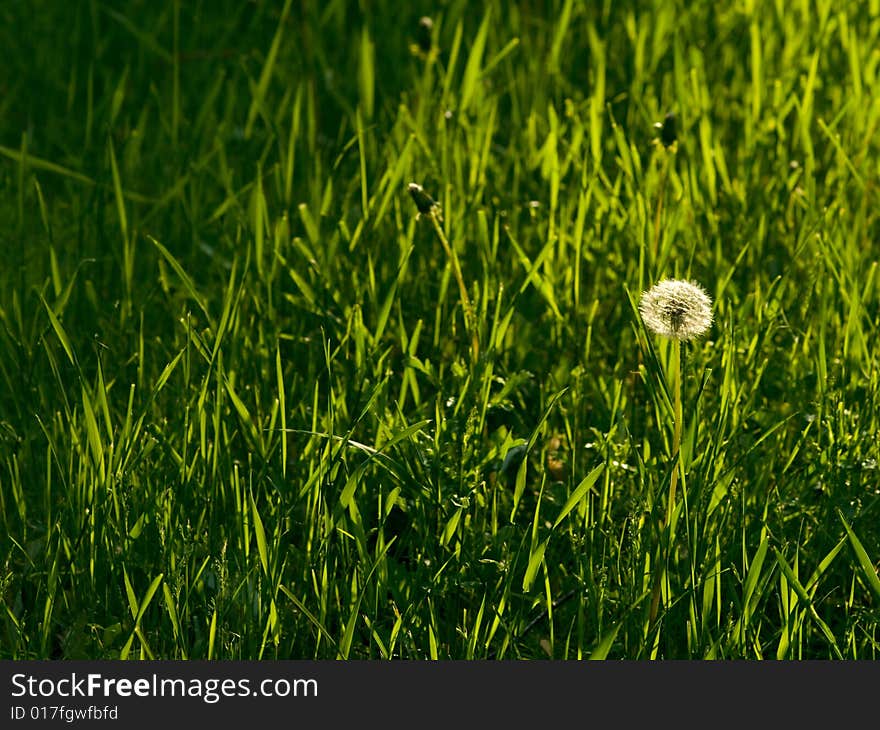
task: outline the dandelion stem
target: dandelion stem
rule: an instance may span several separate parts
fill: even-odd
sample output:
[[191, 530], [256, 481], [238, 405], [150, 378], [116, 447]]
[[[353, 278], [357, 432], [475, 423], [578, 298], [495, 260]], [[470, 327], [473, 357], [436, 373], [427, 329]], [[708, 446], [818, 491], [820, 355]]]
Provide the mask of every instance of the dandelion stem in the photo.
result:
[[683, 416], [681, 394], [681, 340], [673, 339], [671, 343], [672, 348], [670, 368], [673, 403], [673, 440], [671, 452], [673, 467], [671, 474], [665, 520], [661, 520], [661, 533], [665, 532], [665, 538], [661, 544], [654, 587], [653, 588], [649, 622], [652, 627], [655, 623], [659, 607], [663, 581], [668, 579], [666, 568], [671, 557], [673, 546], [673, 518], [678, 477], [681, 466], [680, 451]]
[[653, 267], [656, 263], [659, 250], [659, 243], [661, 228], [662, 211], [664, 202], [666, 185], [668, 175], [669, 163], [669, 154], [664, 154], [663, 166], [655, 213], [654, 225], [651, 251], [652, 255], [651, 266]]
[[681, 377], [681, 342], [675, 338], [672, 342], [672, 377], [674, 424], [672, 455], [674, 466], [671, 474], [667, 512], [667, 522], [671, 524], [675, 501], [675, 495], [680, 465], [680, 448], [682, 424]]
[[449, 259], [459, 288], [464, 312], [465, 326], [471, 338], [471, 346], [473, 362], [477, 362], [479, 355], [479, 342], [475, 316], [463, 277], [457, 255], [446, 238], [435, 211], [432, 208], [428, 215]]

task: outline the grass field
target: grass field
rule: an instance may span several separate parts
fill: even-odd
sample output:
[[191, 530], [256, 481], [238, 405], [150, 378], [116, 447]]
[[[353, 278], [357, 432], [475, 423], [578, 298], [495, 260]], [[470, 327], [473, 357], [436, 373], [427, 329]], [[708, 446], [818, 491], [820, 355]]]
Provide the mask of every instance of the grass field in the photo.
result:
[[[644, 2], [301, 0], [11, 0], [0, 4], [0, 409], [0, 658], [380, 659], [877, 659], [880, 651], [880, 1]], [[681, 347], [644, 326], [638, 306], [642, 292], [666, 277], [697, 281], [712, 298], [712, 327]]]

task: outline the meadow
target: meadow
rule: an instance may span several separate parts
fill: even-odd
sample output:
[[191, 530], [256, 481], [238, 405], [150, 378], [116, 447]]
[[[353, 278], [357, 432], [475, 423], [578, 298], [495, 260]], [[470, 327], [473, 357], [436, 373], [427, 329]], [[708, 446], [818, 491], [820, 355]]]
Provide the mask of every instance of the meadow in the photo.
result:
[[[0, 659], [876, 659], [880, 653], [880, 281], [880, 0], [597, 1], [185, 0], [13, 0], [0, 5], [0, 494]], [[709, 331], [679, 345], [647, 328], [638, 306], [643, 292], [664, 278], [697, 282], [712, 300]]]

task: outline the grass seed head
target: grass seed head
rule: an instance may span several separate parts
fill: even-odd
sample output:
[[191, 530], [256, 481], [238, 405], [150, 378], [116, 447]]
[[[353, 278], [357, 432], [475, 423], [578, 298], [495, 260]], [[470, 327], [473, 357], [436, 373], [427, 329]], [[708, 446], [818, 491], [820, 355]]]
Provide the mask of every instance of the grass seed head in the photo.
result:
[[645, 325], [654, 332], [665, 337], [687, 341], [704, 334], [712, 324], [712, 300], [703, 288], [695, 282], [675, 279], [664, 279], [642, 294], [638, 307]]

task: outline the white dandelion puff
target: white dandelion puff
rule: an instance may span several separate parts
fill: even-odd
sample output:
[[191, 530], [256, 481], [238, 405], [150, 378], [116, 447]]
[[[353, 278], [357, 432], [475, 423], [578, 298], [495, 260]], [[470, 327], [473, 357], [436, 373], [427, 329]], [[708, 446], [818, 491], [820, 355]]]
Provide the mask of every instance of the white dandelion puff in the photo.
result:
[[[661, 517], [661, 526], [669, 525], [671, 530], [675, 513], [676, 491], [679, 474], [684, 478], [685, 468], [680, 453], [683, 428], [681, 342], [690, 340], [705, 333], [712, 324], [712, 299], [698, 283], [675, 279], [666, 279], [659, 282], [642, 294], [638, 306], [644, 325], [655, 333], [671, 339], [668, 367], [668, 381], [672, 397], [673, 435], [670, 456], [672, 460], [665, 520]], [[649, 622], [653, 626], [658, 614], [664, 580], [664, 572], [657, 572], [654, 579], [649, 616]], [[671, 547], [668, 543], [665, 547], [665, 561], [669, 560]]]
[[666, 279], [659, 282], [642, 294], [638, 307], [645, 325], [655, 333], [672, 339], [687, 341], [704, 334], [712, 324], [712, 299], [698, 283], [675, 279]]

